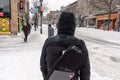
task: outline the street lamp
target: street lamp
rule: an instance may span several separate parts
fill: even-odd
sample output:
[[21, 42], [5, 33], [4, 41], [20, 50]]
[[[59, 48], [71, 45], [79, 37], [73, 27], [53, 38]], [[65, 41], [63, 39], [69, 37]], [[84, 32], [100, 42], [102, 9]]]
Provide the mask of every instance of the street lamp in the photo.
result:
[[40, 12], [41, 20], [40, 27], [41, 25], [40, 32], [42, 35], [42, 19], [43, 13], [42, 4], [43, 0], [40, 0]]
[[116, 5], [118, 12], [118, 31], [119, 33], [120, 23], [120, 5]]

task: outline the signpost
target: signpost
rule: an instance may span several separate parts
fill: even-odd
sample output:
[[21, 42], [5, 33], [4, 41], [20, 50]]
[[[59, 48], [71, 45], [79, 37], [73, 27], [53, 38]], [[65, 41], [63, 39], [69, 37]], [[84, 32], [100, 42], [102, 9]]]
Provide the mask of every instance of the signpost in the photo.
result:
[[40, 32], [42, 35], [42, 21], [43, 11], [42, 4], [43, 0], [40, 0], [40, 10], [41, 22], [40, 24], [41, 28], [40, 27]]

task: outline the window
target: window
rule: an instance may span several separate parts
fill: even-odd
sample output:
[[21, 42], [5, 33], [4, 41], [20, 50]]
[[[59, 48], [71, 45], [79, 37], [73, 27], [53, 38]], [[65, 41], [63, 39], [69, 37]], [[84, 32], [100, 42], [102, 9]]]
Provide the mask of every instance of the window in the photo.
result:
[[10, 12], [10, 2], [9, 1], [11, 0], [0, 0], [0, 12], [3, 12], [4, 14], [5, 19], [6, 18], [10, 18], [11, 17]]

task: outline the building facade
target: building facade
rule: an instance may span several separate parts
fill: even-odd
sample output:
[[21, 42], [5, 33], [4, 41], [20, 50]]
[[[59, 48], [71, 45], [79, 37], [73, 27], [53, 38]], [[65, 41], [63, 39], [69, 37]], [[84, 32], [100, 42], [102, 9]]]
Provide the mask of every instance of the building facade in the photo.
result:
[[49, 11], [51, 12], [47, 14], [47, 17], [48, 23], [55, 24], [57, 24], [59, 17], [60, 13], [61, 12], [57, 10], [55, 11]]
[[[101, 16], [103, 16], [103, 14], [108, 15], [112, 14], [110, 15], [112, 16], [108, 16], [109, 18], [105, 18], [107, 19], [106, 21], [108, 22], [110, 18], [110, 22], [109, 24], [113, 24], [112, 28], [115, 29], [116, 29], [117, 25], [115, 28], [115, 24], [119, 24], [115, 21], [118, 21], [118, 16], [115, 16], [119, 14], [115, 12], [117, 12], [116, 5], [119, 5], [120, 4], [120, 0], [106, 0], [108, 1], [102, 0], [78, 0], [66, 6], [61, 7], [61, 11], [72, 12], [74, 13], [76, 18], [77, 26], [82, 27], [90, 27], [99, 28], [97, 25], [99, 24], [97, 23], [101, 21], [98, 21], [98, 17]], [[112, 17], [114, 16], [115, 19], [114, 20], [110, 17], [113, 16]], [[117, 14], [113, 15], [114, 12]]]
[[11, 6], [10, 0], [0, 0], [0, 34], [9, 33], [10, 33], [11, 30], [10, 27], [11, 14], [11, 10], [10, 6]]
[[18, 4], [19, 0], [11, 0], [11, 33], [17, 33], [18, 29], [18, 15], [19, 11], [18, 10]]
[[77, 7], [77, 1], [74, 2], [66, 6], [62, 6], [60, 10], [61, 12], [65, 11], [66, 12], [72, 12], [75, 16], [76, 20], [76, 24], [78, 24], [78, 17], [77, 10], [78, 12]]
[[[28, 0], [18, 0], [18, 1], [16, 1], [16, 3], [14, 3], [15, 5], [13, 5], [12, 1], [15, 2], [15, 0], [13, 0], [11, 1], [11, 11], [14, 14], [12, 15], [13, 18], [12, 18], [12, 31], [11, 32], [16, 34], [17, 32], [20, 32], [22, 30], [22, 27], [23, 27], [24, 23], [29, 23], [29, 1]], [[15, 7], [16, 6], [16, 8], [12, 9], [12, 7]], [[17, 18], [14, 20], [15, 17]], [[13, 6], [12, 5], [13, 5]], [[16, 16], [17, 16], [17, 17]]]
[[77, 9], [76, 11], [77, 3], [77, 1], [74, 2], [66, 6], [62, 6], [61, 9], [61, 13], [63, 11], [70, 12], [74, 13], [76, 17], [76, 13]]
[[[29, 9], [29, 5], [28, 1], [25, 0], [0, 0], [0, 13], [4, 14], [2, 15], [0, 15], [0, 34], [9, 34], [14, 33], [12, 34], [17, 34], [18, 31], [19, 33], [22, 27], [23, 26], [22, 21], [25, 21], [27, 19], [28, 21], [29, 17], [29, 13], [28, 15]], [[24, 11], [20, 11], [20, 6], [23, 6], [24, 6]], [[22, 4], [20, 5], [20, 2], [22, 1]], [[4, 3], [4, 7], [3, 5]]]
[[78, 1], [77, 4], [77, 14], [79, 17], [78, 16], [79, 22], [80, 23], [82, 24], [79, 26], [88, 26], [86, 27], [94, 26], [95, 28], [96, 22], [96, 18], [97, 16], [96, 15], [100, 14], [109, 13], [111, 10], [111, 14], [112, 12], [116, 12], [116, 10], [115, 6], [120, 3], [120, 0], [111, 0], [112, 2], [111, 3], [108, 1], [105, 2], [104, 0], [76, 0]]
[[118, 27], [117, 29], [118, 25], [118, 13], [116, 12], [112, 13], [111, 14], [110, 19], [110, 23], [108, 28], [108, 22], [109, 14], [101, 14], [97, 15], [96, 20], [96, 27], [97, 29], [108, 30], [113, 30], [117, 31]]

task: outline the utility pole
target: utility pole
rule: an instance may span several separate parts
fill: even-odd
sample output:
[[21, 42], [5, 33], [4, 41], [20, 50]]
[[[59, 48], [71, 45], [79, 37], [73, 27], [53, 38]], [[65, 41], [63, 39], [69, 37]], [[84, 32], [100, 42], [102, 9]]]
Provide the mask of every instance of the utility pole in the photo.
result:
[[40, 30], [41, 35], [42, 33], [42, 21], [43, 11], [42, 4], [43, 0], [40, 0], [40, 14], [41, 20], [40, 27], [41, 25]]

